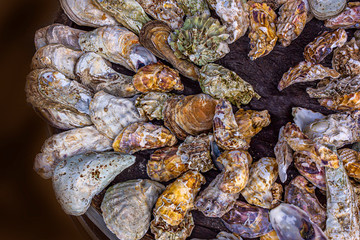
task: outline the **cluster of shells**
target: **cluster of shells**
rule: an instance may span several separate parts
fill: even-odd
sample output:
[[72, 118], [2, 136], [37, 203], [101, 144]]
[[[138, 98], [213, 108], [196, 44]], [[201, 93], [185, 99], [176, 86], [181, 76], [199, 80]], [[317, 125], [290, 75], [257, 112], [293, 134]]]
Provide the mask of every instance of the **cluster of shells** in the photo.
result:
[[[360, 239], [359, 214], [360, 149], [356, 142], [360, 141], [360, 32], [348, 42], [346, 29], [360, 27], [360, 3], [341, 0], [227, 0], [59, 0], [64, 12], [77, 25], [95, 28], [89, 31], [79, 30], [57, 23], [38, 30], [35, 35], [36, 52], [33, 58], [26, 86], [27, 100], [48, 123], [61, 131], [47, 139], [35, 160], [34, 169], [43, 178], [52, 180], [57, 199], [66, 213], [78, 216], [87, 212], [94, 196], [106, 190], [101, 206], [102, 217], [108, 229], [120, 239], [133, 240], [141, 239], [150, 230], [156, 239], [182, 240], [189, 237], [195, 225], [191, 210], [197, 210], [209, 218], [220, 218], [228, 232], [219, 232], [217, 240], [238, 240], [243, 238], [280, 239]], [[254, 163], [249, 151], [251, 139], [271, 122], [268, 111], [243, 110], [242, 106], [247, 104], [254, 98], [260, 98], [251, 85], [234, 72], [213, 62], [225, 56], [230, 50], [228, 45], [248, 33], [250, 44], [249, 58], [253, 60], [271, 53], [278, 39], [284, 48], [300, 35], [306, 24], [314, 16], [320, 20], [325, 20], [325, 26], [333, 30], [321, 34], [304, 48], [304, 60], [284, 74], [277, 88], [281, 91], [295, 83], [321, 80], [316, 88], [308, 88], [307, 93], [324, 107], [339, 111], [328, 116], [302, 108], [293, 108], [294, 123], [288, 123], [280, 129], [278, 142], [273, 150], [276, 158], [265, 156]], [[109, 186], [116, 176], [136, 163], [135, 152], [152, 151], [146, 165], [146, 173], [150, 179], [134, 179]], [[181, 95], [184, 88], [180, 75], [198, 82], [204, 93], [192, 95]], [[203, 188], [206, 180], [203, 174], [215, 168], [219, 174]], [[132, 76], [124, 75], [114, 70], [114, 63], [136, 73]], [[300, 175], [288, 180], [287, 169], [293, 163]], [[335, 48], [331, 68], [325, 67], [321, 63]], [[319, 203], [315, 189], [328, 197], [326, 207]], [[232, 104], [239, 108], [235, 113]]]

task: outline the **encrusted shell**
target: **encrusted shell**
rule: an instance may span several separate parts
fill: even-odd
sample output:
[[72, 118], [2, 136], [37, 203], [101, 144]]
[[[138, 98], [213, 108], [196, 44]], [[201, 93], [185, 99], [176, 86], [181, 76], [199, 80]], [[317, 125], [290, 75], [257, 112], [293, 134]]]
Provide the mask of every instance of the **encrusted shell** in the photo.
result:
[[344, 45], [346, 43], [347, 39], [347, 34], [345, 30], [343, 29], [338, 29], [331, 32], [325, 32], [321, 34], [321, 35], [317, 37], [310, 43], [305, 47], [304, 52], [304, 57], [307, 62], [310, 62], [314, 64], [320, 63], [325, 57], [331, 53], [334, 48], [340, 47]]
[[163, 21], [164, 22], [173, 29], [175, 29], [180, 28], [183, 24], [183, 18], [185, 14], [183, 10], [176, 0], [136, 0], [142, 7], [146, 13], [150, 15], [152, 17], [157, 20]]
[[339, 156], [343, 161], [344, 167], [346, 171], [348, 176], [353, 178], [357, 181], [360, 182], [360, 156], [359, 152], [356, 151], [351, 149], [346, 148], [338, 150]]
[[334, 79], [325, 84], [321, 82], [318, 84], [318, 88], [307, 88], [306, 91], [311, 98], [319, 98], [319, 104], [331, 110], [350, 111], [360, 110], [360, 75], [353, 77], [350, 76], [346, 78], [340, 79]]
[[53, 24], [48, 26], [47, 26], [40, 29], [36, 31], [34, 39], [35, 45], [35, 47], [37, 50], [42, 47], [49, 44], [61, 44], [65, 46], [74, 50], [81, 50], [80, 46], [78, 42], [79, 36], [81, 34], [86, 33], [86, 31], [81, 30], [73, 28], [70, 27], [65, 25], [59, 24]]
[[[219, 232], [216, 237], [216, 239], [210, 239], [213, 240], [241, 240], [243, 239], [239, 236], [235, 234], [226, 232]], [[202, 239], [195, 238], [190, 239], [193, 240], [200, 240]]]
[[151, 20], [146, 14], [141, 6], [137, 1], [133, 0], [92, 0], [92, 3], [98, 7], [98, 8], [112, 16], [123, 26], [137, 34], [139, 34], [141, 29], [145, 23]]
[[52, 69], [62, 73], [67, 77], [71, 79], [76, 79], [75, 70], [74, 72], [75, 66], [78, 60], [83, 53], [84, 52], [73, 50], [60, 44], [52, 44], [42, 47], [37, 50], [32, 59], [31, 65], [31, 69], [51, 68]]
[[52, 136], [45, 141], [41, 149], [41, 153], [37, 154], [35, 158], [34, 169], [40, 176], [46, 179], [51, 178], [53, 174], [53, 171], [57, 164], [62, 161], [66, 158], [85, 153], [94, 151], [98, 151], [98, 152], [110, 150], [112, 143], [110, 139], [98, 132], [94, 126], [87, 126], [89, 127], [78, 128], [60, 133]]
[[198, 65], [202, 66], [210, 62], [213, 62], [225, 56], [230, 50], [226, 41], [230, 37], [225, 32], [226, 26], [221, 26], [219, 21], [209, 16], [202, 15], [202, 16], [187, 17], [182, 27], [169, 35], [168, 42], [174, 52], [176, 57], [184, 59], [188, 59]]
[[135, 122], [125, 127], [114, 140], [113, 145], [114, 150], [118, 152], [132, 154], [138, 151], [149, 149], [154, 149], [163, 147], [168, 146], [173, 146], [177, 142], [176, 138], [169, 130], [162, 126], [152, 124], [152, 123], [139, 122]]
[[165, 187], [157, 182], [145, 179], [137, 179], [119, 183], [110, 187], [106, 192], [103, 200], [101, 204], [102, 215], [107, 226], [119, 239], [134, 240], [141, 239], [149, 229], [152, 209], [158, 197]]
[[278, 38], [276, 34], [276, 27], [275, 22], [277, 17], [275, 12], [265, 3], [252, 3], [249, 10], [250, 14], [250, 30], [249, 34], [250, 42], [250, 46], [251, 50], [248, 55], [252, 61], [260, 57], [265, 56], [271, 52], [276, 44]]
[[276, 25], [277, 31], [277, 35], [281, 44], [285, 47], [289, 46], [291, 42], [299, 36], [303, 30], [307, 21], [307, 16], [309, 9], [307, 0], [293, 0], [291, 1], [286, 1], [281, 7], [279, 11], [280, 16], [277, 21]]
[[360, 210], [360, 184], [357, 182], [351, 179], [350, 178], [350, 182], [353, 188], [355, 195], [356, 200], [357, 198], [357, 205]]
[[178, 225], [183, 221], [185, 216], [188, 212], [194, 208], [194, 201], [196, 196], [199, 191], [202, 184], [205, 183], [205, 179], [199, 172], [191, 170], [187, 172], [180, 177], [175, 180], [174, 182], [167, 186], [165, 190], [158, 199], [154, 209], [154, 213], [155, 219], [161, 218], [163, 220], [168, 224], [172, 226]]
[[275, 230], [274, 230], [270, 231], [270, 232], [266, 234], [261, 236], [260, 239], [261, 240], [279, 240], [279, 238]]
[[[360, 74], [360, 44], [359, 39], [355, 37], [351, 39], [351, 40], [341, 47], [335, 49], [333, 56], [332, 63], [332, 67], [337, 71], [343, 75], [347, 75], [354, 76]], [[360, 15], [360, 2], [359, 4], [359, 17]]]
[[103, 26], [114, 25], [118, 24], [114, 18], [99, 9], [94, 5], [92, 0], [60, 0], [61, 6], [67, 16], [74, 22], [78, 25], [82, 26], [97, 27]]
[[210, 16], [210, 11], [206, 0], [176, 0], [176, 1], [180, 8], [182, 8], [184, 12], [187, 16], [197, 16], [201, 15]]
[[226, 26], [226, 30], [229, 35], [229, 39], [227, 41], [229, 44], [234, 42], [241, 37], [244, 36], [249, 26], [249, 7], [246, 0], [208, 0], [210, 7], [215, 10], [216, 14], [220, 17], [222, 24]]
[[245, 138], [251, 138], [261, 131], [264, 127], [267, 127], [270, 123], [271, 121], [269, 112], [266, 110], [260, 111], [239, 109], [235, 114], [235, 119], [242, 133]]
[[271, 188], [271, 192], [273, 197], [273, 199], [271, 203], [271, 209], [277, 207], [282, 201], [283, 203], [282, 197], [284, 190], [281, 184], [275, 182], [272, 186]]
[[307, 213], [298, 207], [291, 204], [282, 203], [277, 207], [270, 211], [270, 219], [272, 226], [276, 232], [280, 240], [298, 239], [317, 240], [326, 240], [328, 239], [324, 232], [320, 228], [320, 227], [313, 223]]
[[197, 80], [199, 76], [197, 67], [189, 61], [177, 58], [169, 45], [167, 41], [169, 36], [171, 32], [171, 28], [167, 24], [163, 22], [158, 20], [154, 20], [149, 22], [143, 26], [139, 35], [141, 44], [151, 51], [155, 55], [160, 58], [167, 61], [173, 65], [181, 74], [193, 80]]
[[107, 26], [105, 27], [101, 27], [81, 35], [79, 39], [79, 43], [83, 52], [95, 52], [111, 62], [117, 63], [127, 68], [136, 72], [138, 69], [149, 64], [157, 62], [155, 56], [147, 49], [140, 45], [138, 37], [133, 33], [125, 28], [117, 26]]
[[250, 173], [248, 183], [241, 193], [248, 203], [265, 208], [270, 208], [273, 198], [271, 190], [272, 186], [275, 182], [278, 176], [278, 168], [277, 163], [275, 158], [265, 157], [252, 164], [250, 169]]
[[271, 8], [275, 10], [279, 8], [282, 5], [288, 1], [289, 0], [253, 0], [253, 2], [261, 3], [265, 3], [271, 7]]
[[164, 105], [168, 98], [171, 97], [171, 94], [164, 93], [158, 92], [150, 92], [139, 96], [136, 100], [135, 105], [140, 113], [141, 113], [146, 116], [150, 120], [156, 119], [161, 120], [163, 120], [163, 113]]
[[195, 204], [196, 209], [202, 212], [205, 216], [210, 217], [221, 217], [232, 208], [241, 193], [227, 193], [220, 190], [220, 185], [222, 185], [225, 173], [222, 173], [217, 175], [215, 179], [211, 182], [207, 188], [200, 192], [200, 193], [196, 199]]
[[99, 55], [93, 52], [85, 53], [79, 58], [75, 67], [75, 74], [79, 77], [82, 84], [92, 89], [96, 92], [103, 91], [112, 95], [119, 97], [129, 97], [133, 96], [138, 93], [132, 83], [132, 77], [117, 72], [111, 68], [111, 64]]
[[133, 77], [133, 84], [135, 88], [139, 91], [144, 93], [152, 91], [157, 92], [169, 92], [175, 90], [181, 91], [185, 88], [181, 81], [178, 71], [174, 70], [167, 66], [162, 63], [158, 62], [159, 63], [150, 64], [139, 69]]
[[315, 192], [315, 186], [308, 182], [303, 176], [298, 176], [292, 180], [286, 187], [285, 192], [285, 196], [284, 198], [286, 203], [292, 204], [300, 208], [306, 212], [309, 216], [312, 222], [318, 225], [321, 229], [325, 229], [326, 215], [326, 209], [321, 205], [316, 197]]
[[269, 210], [251, 205], [241, 201], [237, 201], [232, 209], [228, 212], [221, 218], [224, 224], [230, 231], [240, 235], [247, 238], [255, 238], [265, 234], [271, 231], [272, 227], [269, 218]]
[[130, 155], [123, 155], [112, 152], [105, 153], [91, 153], [70, 157], [59, 163], [54, 171], [53, 182], [53, 186], [57, 199], [66, 213], [72, 215], [78, 216], [84, 214], [90, 205], [93, 196], [100, 192], [119, 174], [125, 169], [135, 163], [135, 157]]
[[297, 66], [291, 68], [286, 72], [283, 75], [278, 85], [278, 90], [281, 91], [287, 87], [295, 83], [308, 82], [314, 81], [319, 79], [323, 79], [327, 77], [337, 78], [341, 76], [340, 75], [337, 71], [323, 66], [324, 65], [318, 64], [313, 64], [309, 62], [303, 61], [296, 65]]
[[134, 104], [131, 100], [124, 98], [120, 98], [116, 97], [104, 92], [105, 91], [101, 91], [95, 94], [90, 104], [90, 114], [91, 120], [99, 131], [111, 139], [114, 139], [120, 132], [123, 129], [129, 125], [136, 122], [141, 122], [147, 120], [142, 116], [140, 115], [136, 108]]
[[347, 1], [345, 0], [308, 0], [310, 7], [311, 11], [316, 18], [320, 20], [325, 20], [325, 19], [333, 17], [342, 12], [346, 5]]
[[220, 65], [211, 63], [212, 64], [207, 64], [201, 68], [200, 73], [199, 83], [201, 88], [204, 93], [208, 94], [217, 99], [223, 98], [227, 100], [238, 107], [239, 107], [243, 104], [248, 104], [254, 96], [257, 100], [261, 97], [254, 91], [253, 87], [234, 72]]
[[351, 28], [360, 28], [360, 3], [358, 2], [348, 2], [347, 7], [338, 15], [334, 17], [330, 18], [325, 21], [325, 26], [329, 28], [346, 28], [344, 29]]
[[284, 131], [284, 126], [280, 128], [279, 134], [278, 141], [275, 146], [274, 151], [276, 158], [276, 162], [277, 160], [279, 174], [280, 180], [284, 183], [287, 179], [287, 170], [290, 165], [293, 161], [293, 152], [291, 148], [287, 143], [284, 134], [283, 129]]

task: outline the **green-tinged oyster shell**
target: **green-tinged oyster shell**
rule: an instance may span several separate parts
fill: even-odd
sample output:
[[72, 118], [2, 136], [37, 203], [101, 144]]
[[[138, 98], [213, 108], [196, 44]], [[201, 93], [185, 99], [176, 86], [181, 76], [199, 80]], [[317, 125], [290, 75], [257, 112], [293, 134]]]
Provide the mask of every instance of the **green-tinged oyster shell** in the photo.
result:
[[155, 92], [150, 92], [146, 94], [143, 94], [139, 97], [136, 100], [135, 105], [140, 113], [141, 114], [147, 116], [149, 120], [157, 119], [159, 120], [163, 120], [163, 113], [164, 105], [166, 101], [172, 94], [167, 93]]
[[234, 72], [220, 65], [211, 63], [206, 65], [201, 68], [199, 82], [203, 92], [213, 97], [218, 99], [223, 98], [227, 100], [233, 104], [239, 107], [243, 104], [248, 104], [253, 97], [260, 98], [260, 96], [254, 91], [253, 87]]
[[207, 2], [204, 0], [176, 0], [176, 1], [181, 9], [182, 8], [184, 12], [187, 16], [197, 16], [204, 15], [208, 17], [210, 16], [210, 11]]
[[117, 21], [130, 30], [138, 34], [140, 33], [140, 30], [144, 24], [151, 20], [146, 14], [144, 10], [139, 3], [134, 0], [92, 0], [93, 3], [100, 9], [113, 16]]
[[188, 58], [189, 59], [196, 64], [202, 66], [210, 62], [213, 62], [223, 57], [230, 52], [228, 45], [225, 41], [230, 37], [226, 32], [226, 27], [221, 25], [219, 21], [211, 17], [207, 17], [205, 14], [201, 16], [197, 16], [189, 17], [186, 19], [182, 28], [175, 31], [169, 35], [168, 42], [177, 57], [184, 59]]

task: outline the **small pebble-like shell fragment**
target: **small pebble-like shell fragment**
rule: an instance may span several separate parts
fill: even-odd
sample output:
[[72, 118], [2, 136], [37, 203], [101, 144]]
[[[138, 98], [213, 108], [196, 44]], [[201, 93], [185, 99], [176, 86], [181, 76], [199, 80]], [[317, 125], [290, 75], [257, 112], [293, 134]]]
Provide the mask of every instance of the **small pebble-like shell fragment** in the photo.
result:
[[237, 201], [232, 209], [223, 216], [221, 218], [225, 226], [232, 232], [240, 235], [247, 238], [255, 238], [265, 234], [271, 231], [272, 227], [269, 218], [269, 210], [259, 207], [253, 206], [244, 202]]
[[124, 98], [120, 98], [116, 97], [104, 92], [105, 91], [101, 91], [95, 94], [90, 104], [90, 115], [91, 119], [98, 131], [105, 135], [111, 139], [114, 139], [120, 132], [123, 129], [129, 125], [136, 122], [142, 122], [147, 119], [140, 115], [135, 106], [134, 102], [128, 99]]
[[160, 218], [170, 225], [173, 226], [179, 225], [184, 219], [187, 213], [194, 208], [194, 201], [196, 196], [200, 189], [200, 186], [205, 183], [205, 179], [200, 173], [196, 171], [190, 170], [175, 180], [174, 182], [167, 186], [165, 190], [158, 199], [153, 212], [156, 219]]
[[318, 19], [320, 20], [324, 20], [335, 16], [342, 12], [346, 5], [347, 1], [345, 0], [308, 0], [312, 14]]
[[145, 235], [149, 228], [150, 224], [152, 209], [159, 195], [165, 188], [162, 184], [146, 179], [137, 179], [124, 182], [122, 182], [110, 187], [106, 192], [103, 200], [101, 204], [102, 215], [107, 226], [119, 239], [134, 240], [140, 239]]
[[325, 57], [331, 53], [334, 48], [340, 47], [344, 45], [346, 43], [347, 39], [347, 34], [345, 30], [343, 29], [338, 29], [331, 32], [325, 32], [321, 34], [321, 35], [317, 37], [310, 43], [305, 47], [304, 52], [304, 57], [307, 62], [312, 62], [310, 63], [316, 64], [320, 63]]
[[303, 61], [296, 65], [297, 66], [291, 68], [286, 72], [283, 75], [278, 85], [278, 90], [281, 91], [292, 84], [304, 82], [309, 82], [328, 77], [336, 78], [340, 77], [340, 75], [337, 71], [323, 66], [324, 65], [318, 64], [313, 64], [309, 62]]
[[135, 88], [139, 91], [144, 93], [151, 92], [169, 92], [175, 90], [181, 91], [184, 89], [184, 85], [181, 82], [180, 77], [178, 71], [174, 70], [167, 66], [162, 63], [158, 62], [159, 63], [150, 64], [139, 69], [133, 77], [133, 84]]
[[173, 146], [177, 142], [176, 138], [169, 130], [162, 126], [152, 124], [152, 123], [139, 122], [135, 122], [125, 127], [114, 140], [113, 145], [114, 150], [121, 153], [133, 154], [134, 152], [150, 149], [154, 149], [163, 147], [168, 146]]
[[272, 8], [265, 3], [251, 3], [249, 11], [250, 19], [250, 30], [249, 34], [250, 42], [250, 46], [251, 50], [248, 55], [252, 61], [260, 57], [265, 56], [271, 52], [276, 44], [278, 38], [276, 34], [276, 14]]
[[[343, 75], [348, 76], [354, 76], [360, 74], [360, 45], [359, 38], [355, 37], [341, 47], [335, 49], [333, 56], [332, 63], [332, 67], [337, 71]], [[359, 11], [360, 11], [360, 2], [359, 4]], [[359, 16], [360, 16], [360, 12], [359, 12]]]
[[276, 159], [278, 166], [280, 180], [284, 183], [287, 179], [287, 170], [290, 165], [293, 161], [293, 152], [291, 148], [287, 143], [283, 132], [284, 128], [284, 126], [280, 128], [279, 134], [278, 141], [275, 146], [274, 151], [276, 158]]
[[273, 200], [271, 189], [276, 180], [278, 176], [278, 168], [277, 163], [275, 158], [268, 157], [264, 157], [251, 165], [250, 172], [248, 183], [241, 193], [248, 203], [265, 208], [270, 208]]
[[98, 152], [110, 150], [111, 148], [111, 140], [105, 136], [100, 133], [94, 126], [87, 126], [89, 127], [78, 128], [60, 133], [52, 136], [45, 141], [41, 149], [41, 153], [37, 154], [35, 158], [34, 169], [40, 176], [46, 179], [51, 178], [53, 174], [53, 171], [57, 164], [62, 161], [66, 158], [85, 153], [94, 151]]
[[90, 205], [93, 196], [100, 192], [119, 174], [125, 169], [135, 163], [135, 157], [130, 155], [124, 155], [112, 152], [108, 152], [104, 153], [91, 153], [70, 157], [59, 163], [54, 171], [53, 182], [53, 186], [57, 199], [66, 213], [72, 215], [78, 216], [84, 214]]
[[234, 72], [218, 64], [211, 63], [203, 66], [200, 71], [200, 76], [199, 80], [200, 86], [203, 92], [215, 98], [220, 99], [222, 98], [227, 100], [238, 107], [239, 107], [243, 104], [247, 104], [251, 101], [253, 97], [258, 99], [261, 97], [254, 91], [253, 87]]
[[344, 29], [353, 28], [360, 28], [360, 3], [358, 2], [348, 2], [347, 7], [338, 15], [334, 17], [330, 18], [325, 21], [325, 26], [329, 28], [335, 29], [336, 28], [346, 28]]
[[351, 149], [345, 148], [338, 150], [339, 156], [343, 161], [344, 167], [346, 171], [348, 176], [353, 178], [357, 181], [360, 182], [360, 156], [359, 152], [356, 151]]
[[171, 94], [158, 92], [148, 92], [150, 93], [143, 94], [137, 98], [136, 97], [135, 105], [140, 113], [145, 116], [150, 120], [156, 119], [159, 120], [163, 120], [163, 111], [165, 103], [170, 96], [171, 98]]

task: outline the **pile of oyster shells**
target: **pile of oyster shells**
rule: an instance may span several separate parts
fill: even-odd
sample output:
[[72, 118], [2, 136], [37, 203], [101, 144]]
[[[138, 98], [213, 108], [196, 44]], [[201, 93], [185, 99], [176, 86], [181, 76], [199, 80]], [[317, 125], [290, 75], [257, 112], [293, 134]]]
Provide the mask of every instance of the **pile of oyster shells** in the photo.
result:
[[[238, 240], [243, 238], [278, 239], [360, 239], [358, 199], [360, 195], [360, 149], [356, 143], [352, 148], [343, 148], [360, 141], [360, 32], [348, 42], [345, 28], [360, 28], [360, 3], [341, 0], [257, 0], [250, 2], [243, 0], [116, 0], [59, 0], [64, 11], [76, 25], [96, 28], [90, 31], [79, 30], [60, 24], [54, 24], [38, 30], [35, 35], [36, 52], [33, 58], [26, 86], [27, 100], [50, 125], [63, 131], [46, 140], [35, 160], [34, 169], [43, 178], [52, 180], [57, 199], [66, 213], [73, 215], [82, 215], [87, 211], [94, 196], [107, 189], [101, 205], [101, 213], [107, 228], [120, 239], [133, 240], [140, 239], [150, 230], [156, 239], [185, 239], [190, 236], [195, 225], [191, 211], [195, 209], [212, 218], [220, 218], [230, 232], [219, 232], [217, 240]], [[305, 25], [313, 16], [325, 22], [325, 26], [334, 29], [315, 38], [304, 50], [305, 60], [284, 74], [278, 86], [280, 91], [292, 84], [320, 80], [316, 89], [308, 88], [307, 93], [313, 98], [318, 98], [321, 105], [340, 112], [328, 116], [302, 108], [293, 108], [294, 123], [288, 123], [280, 129], [278, 142], [274, 148], [275, 158], [265, 156], [254, 163], [248, 151], [252, 137], [270, 124], [269, 111], [244, 110], [240, 107], [259, 97], [250, 84], [228, 69], [213, 62], [225, 56], [230, 51], [228, 45], [249, 32], [250, 48], [249, 59], [254, 60], [270, 53], [278, 40], [285, 47], [300, 35]], [[108, 187], [117, 175], [134, 164], [136, 158], [133, 154], [145, 150], [153, 150], [145, 168], [150, 179], [136, 179], [118, 183]], [[204, 93], [186, 96], [179, 94], [184, 88], [179, 75], [198, 81]], [[300, 174], [287, 184], [283, 195], [283, 185], [276, 182], [278, 176], [283, 184], [287, 179], [287, 168], [293, 163]], [[206, 181], [202, 173], [216, 168], [221, 171], [207, 187], [201, 190]], [[121, 74], [112, 68], [112, 62], [135, 72], [134, 77]], [[321, 61], [334, 50], [333, 69], [322, 66]], [[326, 208], [320, 204], [315, 194], [315, 188], [327, 196]], [[211, 17], [210, 9], [216, 13], [220, 20]], [[232, 104], [239, 108], [234, 114]]]

